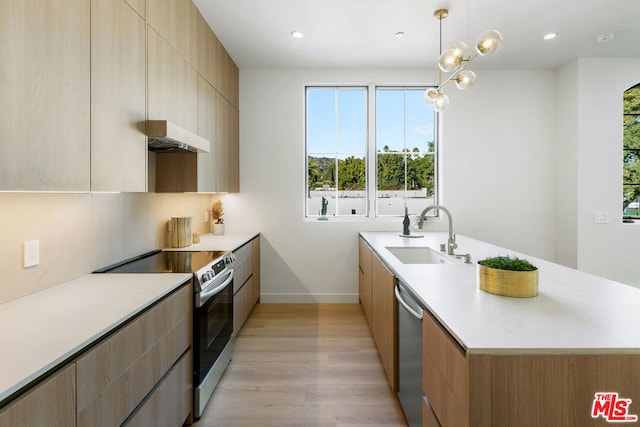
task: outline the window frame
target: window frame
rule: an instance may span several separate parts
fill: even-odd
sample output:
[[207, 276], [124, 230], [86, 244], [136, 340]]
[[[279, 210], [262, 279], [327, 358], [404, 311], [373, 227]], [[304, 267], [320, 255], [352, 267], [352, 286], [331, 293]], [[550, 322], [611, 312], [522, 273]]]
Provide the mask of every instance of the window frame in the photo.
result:
[[[624, 176], [625, 170], [625, 160], [627, 153], [631, 152], [635, 153], [636, 157], [640, 158], [640, 148], [632, 148], [628, 147], [624, 129], [625, 118], [630, 116], [636, 118], [634, 123], [640, 123], [640, 111], [627, 111], [624, 103], [627, 101], [623, 101], [623, 130], [622, 153], [623, 158], [622, 177], [623, 204], [626, 196], [625, 190], [627, 186], [635, 187], [640, 186], [640, 180], [635, 182], [625, 182]], [[623, 223], [633, 223], [640, 219], [640, 210], [636, 209], [634, 214], [628, 212], [626, 207], [623, 207], [622, 215]], [[639, 83], [627, 89], [623, 93], [623, 99], [629, 91], [636, 90], [640, 90], [640, 83]], [[637, 197], [635, 200], [629, 201], [629, 203], [638, 203]]]
[[[309, 169], [308, 161], [309, 157], [308, 142], [308, 127], [307, 123], [308, 111], [308, 101], [307, 90], [315, 88], [338, 89], [365, 88], [367, 101], [366, 122], [365, 183], [365, 197], [366, 215], [328, 215], [326, 219], [332, 221], [394, 222], [404, 214], [380, 215], [376, 209], [377, 193], [377, 154], [376, 150], [377, 134], [377, 89], [418, 89], [425, 90], [429, 88], [435, 88], [437, 84], [429, 83], [331, 83], [324, 82], [322, 83], [308, 83], [304, 85], [304, 127], [304, 180], [303, 217], [305, 221], [316, 221], [320, 219], [320, 215], [314, 215], [308, 212], [308, 179]], [[438, 204], [441, 197], [440, 171], [441, 117], [439, 113], [434, 111], [433, 129], [434, 145], [433, 149], [434, 163], [434, 189], [433, 204]]]

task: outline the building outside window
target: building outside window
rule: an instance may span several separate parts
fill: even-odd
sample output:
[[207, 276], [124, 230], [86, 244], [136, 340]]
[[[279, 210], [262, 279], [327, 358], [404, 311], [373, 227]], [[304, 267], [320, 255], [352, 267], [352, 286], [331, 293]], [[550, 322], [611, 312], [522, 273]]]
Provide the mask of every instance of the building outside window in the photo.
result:
[[639, 84], [627, 90], [624, 94], [623, 127], [623, 217], [631, 223], [635, 219], [640, 219], [640, 84]]
[[378, 87], [371, 85], [359, 87], [306, 87], [306, 153], [307, 159], [305, 216], [319, 217], [325, 204], [327, 217], [386, 217], [403, 215], [406, 206], [410, 214], [418, 214], [423, 208], [437, 200], [437, 145], [434, 110], [421, 99], [426, 87]]

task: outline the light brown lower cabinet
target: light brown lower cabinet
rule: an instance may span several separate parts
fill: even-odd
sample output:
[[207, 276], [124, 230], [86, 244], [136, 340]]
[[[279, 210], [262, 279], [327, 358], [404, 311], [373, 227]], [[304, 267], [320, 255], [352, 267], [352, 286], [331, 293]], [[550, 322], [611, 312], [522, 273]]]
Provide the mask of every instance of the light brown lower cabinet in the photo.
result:
[[[596, 418], [591, 417], [594, 401], [598, 392], [615, 392], [620, 399], [633, 399], [628, 408], [628, 415], [640, 415], [640, 406], [634, 406], [636, 401], [640, 402], [640, 355], [622, 351], [617, 355], [598, 350], [582, 350], [578, 353], [572, 353], [568, 350], [541, 351], [534, 354], [519, 352], [494, 354], [466, 352], [436, 320], [426, 314], [423, 318], [423, 389], [439, 422], [442, 427], [533, 427], [542, 426], [575, 427], [609, 425], [604, 416], [608, 413], [615, 417], [612, 406], [609, 413], [604, 403]], [[431, 426], [429, 416], [428, 407], [424, 404], [423, 422], [425, 426]]]
[[128, 427], [143, 427], [147, 426], [162, 427], [176, 427], [181, 426], [192, 411], [192, 399], [193, 389], [191, 385], [193, 373], [193, 362], [191, 350], [188, 350], [171, 369], [153, 392], [132, 415], [123, 426]]
[[234, 336], [238, 334], [240, 329], [251, 312], [253, 308], [260, 298], [260, 237], [256, 237], [246, 244], [234, 251], [236, 257], [234, 284], [234, 296], [233, 300], [234, 310], [233, 330]]
[[372, 251], [361, 237], [359, 240], [359, 299], [362, 306], [370, 328], [372, 327], [371, 320], [372, 311], [371, 302], [371, 288], [372, 284], [371, 273], [371, 260], [373, 255]]
[[359, 298], [362, 305], [387, 378], [391, 388], [394, 392], [398, 392], [398, 337], [397, 314], [397, 303], [394, 292], [395, 282], [395, 277], [365, 242], [361, 237], [359, 243]]
[[394, 292], [395, 282], [395, 277], [374, 254], [371, 263], [372, 287], [371, 294], [372, 332], [382, 364], [393, 392], [398, 392], [398, 348], [397, 303]]
[[72, 427], [76, 425], [76, 377], [75, 364], [72, 363], [61, 368], [50, 377], [7, 406], [0, 410], [0, 427], [52, 426], [67, 426]]
[[396, 393], [398, 389], [398, 346], [397, 323], [397, 304], [394, 291], [395, 277], [386, 267], [361, 237], [359, 243], [359, 297], [384, 369], [391, 388]]
[[425, 398], [423, 398], [423, 427], [439, 427], [434, 414], [433, 413], [432, 409], [429, 407]]
[[[184, 286], [157, 305], [134, 320], [85, 353], [76, 360], [77, 370], [77, 426], [118, 426], [122, 424], [184, 353], [190, 348], [192, 339], [192, 286]], [[188, 377], [185, 387], [192, 385], [192, 378]]]
[[82, 353], [74, 360], [0, 410], [0, 427], [43, 426], [59, 427], [90, 426], [121, 426], [126, 420], [130, 425], [179, 426], [191, 420], [193, 387], [193, 376], [191, 346], [192, 342], [193, 290], [189, 282]]

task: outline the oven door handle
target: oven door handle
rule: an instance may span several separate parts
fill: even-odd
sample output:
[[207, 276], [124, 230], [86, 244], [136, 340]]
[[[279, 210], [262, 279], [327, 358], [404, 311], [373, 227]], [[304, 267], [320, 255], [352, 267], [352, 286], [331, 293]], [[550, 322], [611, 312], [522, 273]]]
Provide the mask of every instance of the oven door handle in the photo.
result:
[[199, 293], [199, 300], [200, 304], [197, 306], [200, 307], [203, 305], [212, 297], [219, 293], [227, 286], [233, 281], [234, 274], [234, 270], [232, 269], [228, 272], [228, 276], [223, 283], [210, 290], [207, 287], [206, 291]]

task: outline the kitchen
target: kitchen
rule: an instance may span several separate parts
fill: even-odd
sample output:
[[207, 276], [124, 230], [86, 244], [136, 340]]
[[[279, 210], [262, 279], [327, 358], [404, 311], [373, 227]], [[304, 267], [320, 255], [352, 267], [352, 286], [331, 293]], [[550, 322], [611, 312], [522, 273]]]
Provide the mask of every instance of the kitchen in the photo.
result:
[[[448, 91], [452, 105], [442, 117], [443, 138], [456, 143], [442, 147], [442, 202], [454, 213], [457, 233], [640, 287], [640, 266], [633, 253], [639, 230], [632, 224], [619, 224], [620, 191], [621, 93], [638, 82], [640, 63], [638, 52], [631, 50], [630, 57], [604, 58], [594, 54], [570, 58], [552, 69], [510, 64], [500, 69], [479, 69], [477, 86], [467, 92]], [[239, 81], [240, 126], [239, 171], [240, 192], [223, 195], [227, 233], [256, 230], [262, 234], [261, 258], [262, 302], [357, 302], [357, 235], [358, 231], [400, 230], [400, 219], [390, 222], [303, 221], [304, 129], [304, 85], [310, 82], [437, 82], [436, 51], [426, 56], [423, 67], [362, 66], [355, 68], [330, 67], [240, 66]], [[171, 216], [193, 215], [193, 230], [204, 234], [209, 228], [203, 217], [213, 201], [210, 194], [102, 193], [25, 193], [0, 193], [0, 220], [3, 224], [2, 266], [4, 270], [0, 301], [9, 301], [90, 273], [97, 268], [166, 245], [165, 222]], [[473, 17], [474, 29], [467, 30], [466, 25], [451, 38], [469, 40], [482, 28], [495, 23], [475, 6]], [[40, 240], [40, 264], [34, 268], [22, 267], [22, 243], [29, 240]], [[434, 7], [415, 4], [429, 26], [429, 34], [436, 38], [437, 28], [431, 17]], [[605, 211], [611, 215], [609, 224], [593, 224], [593, 213]], [[500, 55], [509, 59], [509, 33], [502, 22], [494, 24], [505, 33], [506, 42]], [[427, 225], [429, 229], [444, 230], [445, 224]], [[469, 176], [479, 177], [470, 189]], [[581, 11], [581, 2], [573, 2], [572, 6]], [[231, 41], [222, 40], [231, 53]], [[277, 169], [281, 176], [268, 179]], [[528, 102], [513, 100], [514, 94]], [[501, 191], [484, 189], [499, 187]]]

